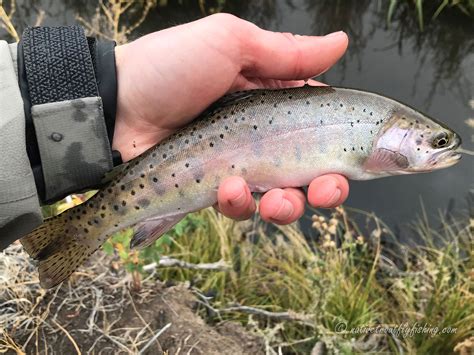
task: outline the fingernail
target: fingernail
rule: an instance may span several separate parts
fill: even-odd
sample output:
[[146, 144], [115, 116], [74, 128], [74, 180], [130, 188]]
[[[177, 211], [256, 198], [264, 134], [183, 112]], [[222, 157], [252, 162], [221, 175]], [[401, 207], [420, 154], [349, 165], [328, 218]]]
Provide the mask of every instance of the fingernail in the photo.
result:
[[340, 189], [338, 188], [337, 187], [335, 191], [329, 200], [327, 205], [329, 206], [333, 206], [334, 205], [338, 202], [340, 198], [342, 193]]
[[284, 198], [283, 199], [282, 205], [281, 207], [277, 214], [276, 219], [283, 221], [286, 220], [293, 214], [294, 210], [293, 206], [289, 201]]
[[232, 199], [229, 199], [228, 201], [231, 206], [236, 207], [242, 207], [246, 202], [246, 192], [244, 187], [242, 186], [240, 194]]
[[336, 37], [341, 35], [345, 33], [342, 31], [336, 31], [338, 32], [334, 32], [326, 35], [324, 37], [328, 38], [331, 37]]

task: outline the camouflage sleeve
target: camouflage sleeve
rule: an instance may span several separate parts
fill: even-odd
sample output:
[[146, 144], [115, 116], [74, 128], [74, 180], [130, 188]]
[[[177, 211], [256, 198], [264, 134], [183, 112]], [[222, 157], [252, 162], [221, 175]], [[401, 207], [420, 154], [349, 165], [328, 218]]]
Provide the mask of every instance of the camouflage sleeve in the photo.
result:
[[0, 41], [0, 153], [0, 251], [12, 242], [30, 231], [42, 222], [42, 217], [34, 179], [25, 147], [25, 124], [23, 104], [17, 81], [16, 62], [16, 44], [10, 45], [4, 41]]
[[103, 114], [102, 101], [100, 97], [89, 97], [79, 99], [48, 103], [32, 106], [31, 111], [39, 149], [44, 177], [46, 196], [45, 200], [53, 201], [73, 192], [77, 192], [91, 186], [97, 186], [106, 172], [113, 168], [111, 149], [109, 143]]

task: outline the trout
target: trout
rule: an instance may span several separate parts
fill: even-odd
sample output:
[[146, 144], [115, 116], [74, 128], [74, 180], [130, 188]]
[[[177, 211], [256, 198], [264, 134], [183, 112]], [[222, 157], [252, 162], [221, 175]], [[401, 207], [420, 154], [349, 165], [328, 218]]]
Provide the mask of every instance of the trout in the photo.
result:
[[377, 94], [346, 88], [305, 86], [291, 89], [242, 91], [223, 97], [191, 123], [125, 165], [122, 171], [89, 200], [82, 204], [48, 220], [21, 240], [26, 251], [38, 261], [41, 285], [46, 288], [53, 287], [66, 279], [114, 233], [130, 227], [135, 231], [130, 247], [146, 247], [169, 230], [188, 213], [214, 205], [217, 201], [217, 189], [222, 180], [230, 176], [242, 176], [248, 183], [251, 191], [260, 193], [275, 188], [307, 186], [316, 176], [329, 173], [338, 173], [355, 180], [366, 180], [395, 175], [427, 172], [451, 166], [458, 162], [461, 156], [456, 150], [461, 144], [460, 136], [443, 124], [397, 101]]

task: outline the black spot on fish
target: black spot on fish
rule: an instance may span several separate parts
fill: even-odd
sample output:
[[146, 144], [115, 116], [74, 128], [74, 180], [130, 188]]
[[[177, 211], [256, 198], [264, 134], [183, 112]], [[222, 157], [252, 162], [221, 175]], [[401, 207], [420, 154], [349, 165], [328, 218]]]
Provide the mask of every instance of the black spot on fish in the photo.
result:
[[131, 190], [131, 194], [133, 197], [136, 193], [134, 190]]
[[417, 147], [417, 151], [420, 151], [422, 149], [418, 148]]
[[257, 130], [257, 125], [255, 125], [253, 126], [254, 130]]
[[156, 153], [152, 153], [152, 157], [155, 158], [156, 158]]
[[329, 107], [330, 105], [330, 103], [325, 104]]
[[168, 158], [167, 157], [167, 154], [163, 154], [162, 157], [164, 159]]
[[431, 127], [429, 125], [425, 125], [427, 126], [425, 127], [429, 129]]
[[173, 149], [173, 145], [169, 145], [169, 149], [172, 150]]
[[262, 104], [266, 101], [263, 100], [261, 100], [261, 104]]
[[235, 167], [235, 165], [230, 166], [232, 167], [233, 170]]
[[84, 228], [84, 231], [86, 234], [90, 232], [89, 231], [87, 228]]
[[100, 217], [104, 219], [106, 216], [103, 212], [102, 214], [101, 212]]
[[361, 148], [362, 152], [364, 150], [362, 146]]
[[291, 111], [286, 112], [290, 115], [291, 115]]
[[241, 117], [241, 121], [245, 121], [245, 117]]
[[360, 123], [360, 119], [359, 119], [355, 122]]
[[366, 109], [364, 107], [363, 112], [366, 112]]
[[119, 210], [119, 206], [118, 205], [114, 205], [113, 208], [116, 212], [117, 211]]
[[113, 189], [111, 188], [109, 188], [107, 189], [108, 193], [112, 193], [113, 191]]
[[211, 120], [211, 123], [214, 124], [215, 124], [216, 121], [215, 120]]
[[104, 205], [102, 205], [101, 209], [104, 210], [106, 210], [106, 206]]
[[224, 135], [222, 134], [220, 134], [220, 138], [223, 139], [224, 137]]
[[145, 185], [144, 187], [144, 184], [139, 184], [139, 187], [142, 189], [144, 189]]
[[355, 147], [352, 147], [352, 150], [355, 151]]
[[158, 183], [158, 179], [155, 177], [154, 176], [152, 180], [154, 180], [152, 181], [156, 183], [157, 181]]
[[124, 199], [122, 202], [122, 206], [126, 207], [124, 206], [126, 206], [126, 202]]
[[140, 176], [141, 178], [145, 178], [145, 174], [143, 172]]
[[347, 150], [345, 147], [344, 149], [345, 153]]
[[352, 128], [354, 125], [354, 124], [351, 120], [350, 124]]
[[273, 106], [275, 109], [277, 106], [276, 102]]
[[209, 146], [212, 147], [214, 146], [214, 143], [212, 142], [210, 142]]
[[175, 177], [175, 173], [172, 173], [171, 176], [174, 177]]
[[309, 105], [310, 103], [310, 101], [306, 101], [306, 104]]
[[200, 179], [196, 179], [196, 181], [195, 179], [196, 183], [200, 183]]
[[372, 116], [373, 116], [373, 112], [370, 112], [369, 115]]
[[140, 210], [140, 207], [138, 206], [133, 207], [137, 210]]
[[185, 163], [185, 166], [186, 168], [189, 167], [189, 163]]
[[340, 107], [343, 107], [343, 104], [341, 102]]
[[185, 144], [188, 144], [189, 142], [189, 140], [187, 138], [185, 141]]
[[99, 193], [100, 198], [104, 198], [104, 193], [100, 192], [102, 193]]
[[323, 107], [324, 105], [325, 104], [321, 104], [320, 107]]
[[198, 137], [200, 139], [204, 138], [203, 137], [202, 134], [199, 134]]
[[224, 127], [226, 131], [227, 130], [230, 128], [227, 126]]
[[177, 184], [174, 185], [176, 186], [174, 187], [179, 188], [179, 185]]
[[120, 187], [122, 191], [124, 191], [126, 187], [124, 186], [126, 185], [121, 185]]
[[323, 120], [320, 120], [320, 124], [322, 125], [323, 124]]

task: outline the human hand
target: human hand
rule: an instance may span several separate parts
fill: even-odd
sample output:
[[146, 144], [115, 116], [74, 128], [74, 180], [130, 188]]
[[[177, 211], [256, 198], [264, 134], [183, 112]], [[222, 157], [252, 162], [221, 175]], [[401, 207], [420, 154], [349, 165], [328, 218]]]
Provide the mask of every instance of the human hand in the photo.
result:
[[[302, 86], [307, 79], [322, 73], [334, 64], [345, 52], [348, 42], [347, 36], [342, 31], [321, 37], [303, 36], [265, 31], [250, 23], [228, 14], [218, 14], [193, 22], [150, 34], [130, 43], [116, 48], [116, 59], [118, 83], [118, 103], [113, 148], [120, 151], [124, 161], [130, 160], [168, 136], [192, 120], [209, 105], [225, 94], [240, 90]], [[270, 190], [262, 196], [259, 209], [264, 220], [282, 224], [290, 223], [301, 217], [304, 212], [305, 196], [301, 190], [292, 188]], [[221, 184], [218, 191], [218, 209], [224, 214], [235, 219], [247, 219], [256, 211], [256, 204], [245, 181], [239, 177], [230, 177]], [[347, 197], [349, 189], [347, 180], [340, 175], [330, 174], [314, 179], [308, 188], [308, 202], [315, 207], [333, 207], [342, 203]]]

